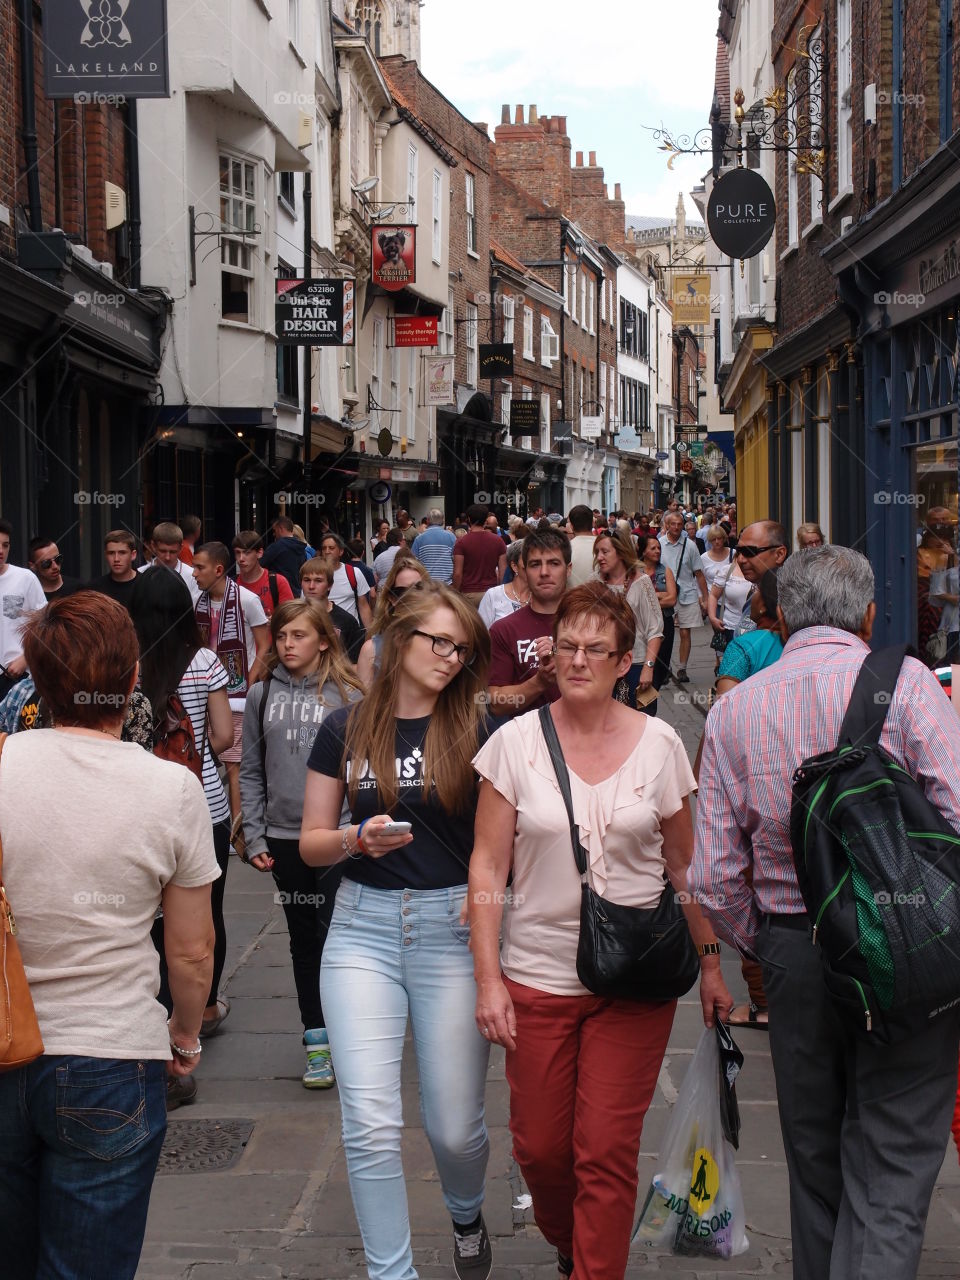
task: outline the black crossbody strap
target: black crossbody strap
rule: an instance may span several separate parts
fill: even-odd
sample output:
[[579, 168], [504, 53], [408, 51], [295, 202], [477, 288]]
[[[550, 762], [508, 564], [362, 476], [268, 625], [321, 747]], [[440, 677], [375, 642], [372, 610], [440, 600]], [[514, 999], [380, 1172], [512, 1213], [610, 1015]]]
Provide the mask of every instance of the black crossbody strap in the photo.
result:
[[262, 695], [258, 711], [259, 741], [260, 760], [265, 792], [267, 785], [266, 759], [265, 722], [266, 708], [270, 693], [270, 687], [273, 677], [272, 672], [261, 685]]
[[587, 865], [586, 855], [579, 838], [579, 830], [574, 817], [569, 776], [549, 706], [542, 706], [538, 712], [541, 727], [556, 775], [568, 817], [574, 858], [580, 876], [586, 875]]
[[870, 651], [860, 668], [839, 733], [838, 745], [858, 746], [878, 743], [908, 647], [907, 645], [897, 645]]

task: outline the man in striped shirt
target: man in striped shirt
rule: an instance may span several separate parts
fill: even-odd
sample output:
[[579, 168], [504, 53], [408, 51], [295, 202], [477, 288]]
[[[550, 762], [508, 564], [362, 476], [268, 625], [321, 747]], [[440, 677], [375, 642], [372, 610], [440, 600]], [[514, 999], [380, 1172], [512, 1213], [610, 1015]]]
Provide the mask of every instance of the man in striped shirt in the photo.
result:
[[434, 508], [429, 511], [430, 527], [416, 537], [412, 544], [412, 552], [426, 569], [431, 578], [448, 585], [452, 584], [453, 572], [453, 561], [452, 550], [456, 542], [456, 536], [443, 527], [444, 515], [440, 509]]
[[[960, 1013], [947, 1012], [909, 1041], [880, 1047], [854, 1038], [841, 1027], [827, 992], [794, 866], [789, 833], [792, 775], [803, 759], [835, 748], [841, 723], [870, 638], [875, 614], [873, 571], [864, 556], [843, 547], [822, 547], [791, 557], [778, 573], [779, 605], [790, 638], [779, 662], [736, 686], [711, 708], [705, 731], [690, 889], [722, 938], [761, 962], [769, 1006], [769, 1032], [790, 1185], [794, 1280], [911, 1280], [917, 1274], [929, 1202], [949, 1137], [960, 1047]], [[907, 657], [888, 707], [881, 745], [922, 784], [928, 798], [960, 832], [960, 722], [929, 669]]]

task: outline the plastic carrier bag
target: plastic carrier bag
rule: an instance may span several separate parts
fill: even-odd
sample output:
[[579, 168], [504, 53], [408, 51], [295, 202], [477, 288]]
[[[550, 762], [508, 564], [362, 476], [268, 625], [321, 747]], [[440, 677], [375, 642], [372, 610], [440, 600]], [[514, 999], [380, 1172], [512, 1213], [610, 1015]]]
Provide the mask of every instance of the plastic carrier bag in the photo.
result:
[[674, 1107], [661, 1150], [659, 1171], [654, 1175], [632, 1239], [644, 1247], [667, 1249], [677, 1255], [730, 1258], [748, 1250], [742, 1192], [733, 1152], [738, 1143], [739, 1119], [733, 1083], [744, 1059], [724, 1026], [719, 1023], [715, 1030], [704, 1030]]

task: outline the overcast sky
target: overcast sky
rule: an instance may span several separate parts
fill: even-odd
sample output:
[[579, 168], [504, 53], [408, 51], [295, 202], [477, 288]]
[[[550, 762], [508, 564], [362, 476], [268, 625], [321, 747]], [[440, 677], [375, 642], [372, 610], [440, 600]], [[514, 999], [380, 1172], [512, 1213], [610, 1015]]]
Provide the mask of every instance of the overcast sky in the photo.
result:
[[595, 150], [611, 194], [619, 180], [628, 213], [673, 216], [679, 191], [684, 192], [688, 219], [700, 216], [688, 194], [709, 168], [710, 156], [675, 161], [672, 172], [647, 127], [665, 124], [676, 134], [706, 126], [713, 92], [718, 16], [717, 0], [686, 0], [681, 4], [650, 0], [607, 0], [594, 10], [598, 21], [589, 22], [590, 6], [581, 0], [487, 0], [481, 5], [467, 6], [460, 0], [428, 0], [421, 9], [423, 73], [471, 120], [488, 122], [491, 134], [500, 121], [502, 104], [530, 106], [535, 103], [541, 115], [565, 115], [573, 152]]

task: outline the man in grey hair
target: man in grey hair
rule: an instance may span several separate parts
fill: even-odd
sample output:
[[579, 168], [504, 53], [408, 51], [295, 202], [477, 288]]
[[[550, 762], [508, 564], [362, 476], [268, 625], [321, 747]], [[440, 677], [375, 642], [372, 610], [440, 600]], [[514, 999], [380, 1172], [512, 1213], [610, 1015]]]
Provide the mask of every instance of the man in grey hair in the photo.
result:
[[414, 555], [423, 565], [432, 578], [447, 585], [452, 584], [453, 572], [453, 562], [452, 549], [456, 542], [456, 535], [444, 528], [444, 512], [436, 507], [428, 511], [429, 526], [424, 532], [417, 535], [411, 548]]
[[[794, 1280], [862, 1280], [882, 1273], [885, 1280], [913, 1280], [919, 1266], [926, 1216], [948, 1139], [957, 1085], [960, 1012], [947, 1011], [909, 1041], [881, 1046], [851, 1037], [834, 1012], [797, 879], [790, 843], [791, 777], [802, 759], [835, 749], [843, 717], [871, 638], [875, 614], [873, 570], [864, 556], [848, 548], [824, 545], [790, 557], [778, 572], [779, 612], [789, 637], [779, 662], [738, 684], [712, 707], [705, 726], [694, 852], [689, 887], [721, 938], [761, 963], [769, 1007], [769, 1034], [789, 1178]], [[907, 656], [891, 696], [880, 745], [922, 785], [930, 801], [960, 833], [960, 723], [930, 670]]]

